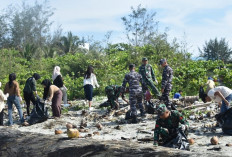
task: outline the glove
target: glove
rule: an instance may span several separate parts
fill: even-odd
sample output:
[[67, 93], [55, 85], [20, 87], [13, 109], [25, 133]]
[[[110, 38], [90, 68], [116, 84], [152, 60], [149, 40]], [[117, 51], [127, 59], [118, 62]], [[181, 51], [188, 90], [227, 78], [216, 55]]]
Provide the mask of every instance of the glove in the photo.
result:
[[20, 95], [19, 98], [20, 102], [22, 102], [22, 97]]
[[186, 130], [186, 126], [185, 125], [181, 125], [181, 127], [180, 127], [182, 131], [185, 131]]
[[45, 100], [45, 104], [51, 105], [51, 101]]
[[155, 83], [158, 84], [157, 78], [156, 80], [155, 78]]

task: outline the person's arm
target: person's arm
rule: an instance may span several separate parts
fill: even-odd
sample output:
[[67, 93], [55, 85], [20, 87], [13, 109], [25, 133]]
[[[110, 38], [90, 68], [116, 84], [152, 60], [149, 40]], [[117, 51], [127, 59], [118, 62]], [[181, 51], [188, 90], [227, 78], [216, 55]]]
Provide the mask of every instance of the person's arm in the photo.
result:
[[121, 96], [123, 101], [125, 101], [128, 105], [129, 103], [129, 102], [125, 97], [125, 96], [123, 92]]
[[122, 89], [123, 91], [121, 92], [124, 92], [126, 87], [126, 85], [129, 81], [129, 79], [128, 75], [125, 75], [122, 85], [123, 88]]
[[152, 67], [150, 65], [151, 70], [152, 80], [155, 81], [156, 81], [156, 78]]
[[220, 91], [216, 91], [214, 94], [215, 97], [218, 96], [225, 102], [228, 107], [229, 105], [229, 103], [221, 93]]
[[159, 136], [161, 129], [161, 127], [159, 122], [157, 119], [154, 132], [154, 145], [157, 146], [158, 146]]
[[37, 95], [36, 85], [36, 81], [33, 77], [32, 82], [32, 91], [34, 91]]
[[15, 89], [16, 87], [16, 96], [20, 97], [20, 90], [18, 82], [17, 81], [15, 85], [16, 85]]
[[49, 91], [49, 96], [48, 101], [51, 101], [53, 97], [54, 93], [54, 91], [53, 87], [50, 86]]
[[5, 96], [2, 90], [0, 90], [0, 101], [4, 101], [5, 97]]
[[98, 88], [99, 86], [99, 85], [97, 81], [96, 75], [93, 75], [93, 80], [94, 86], [95, 84]]

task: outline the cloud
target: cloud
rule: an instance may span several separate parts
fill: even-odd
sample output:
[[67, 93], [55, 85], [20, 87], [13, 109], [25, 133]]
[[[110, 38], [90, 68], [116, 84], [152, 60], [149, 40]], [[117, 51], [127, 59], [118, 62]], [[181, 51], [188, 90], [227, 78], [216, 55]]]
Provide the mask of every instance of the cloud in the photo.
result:
[[[176, 37], [180, 40], [186, 40], [190, 48], [190, 52], [194, 53], [195, 57], [198, 53], [198, 47], [202, 47], [205, 41], [217, 37], [219, 38], [224, 37], [232, 43], [231, 39], [232, 13], [232, 0], [225, 0], [221, 1], [215, 0], [144, 0], [90, 0], [83, 1], [79, 0], [50, 0], [49, 4], [54, 8], [56, 8], [53, 20], [57, 23], [61, 24], [65, 31], [71, 31], [80, 34], [97, 36], [97, 38], [104, 37], [104, 34], [108, 31], [113, 30], [112, 39], [115, 42], [125, 42], [126, 40], [123, 34], [124, 28], [120, 17], [130, 14], [130, 7], [132, 6], [137, 7], [140, 3], [144, 7], [146, 7], [150, 10], [157, 11], [156, 19], [160, 22], [160, 29], [164, 30], [165, 27], [169, 27], [170, 31], [168, 32], [170, 40]], [[0, 8], [11, 3], [10, 1], [4, 1], [2, 0]], [[186, 34], [187, 38], [183, 39], [184, 31]], [[13, 4], [20, 3], [18, 1]]]

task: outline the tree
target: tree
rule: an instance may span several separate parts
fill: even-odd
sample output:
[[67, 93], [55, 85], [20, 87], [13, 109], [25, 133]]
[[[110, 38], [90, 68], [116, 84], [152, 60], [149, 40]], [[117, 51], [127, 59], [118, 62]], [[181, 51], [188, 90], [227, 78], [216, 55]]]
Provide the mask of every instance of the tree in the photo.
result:
[[230, 48], [229, 47], [228, 42], [226, 42], [225, 38], [221, 38], [219, 42], [217, 38], [213, 39], [215, 40], [210, 39], [208, 42], [206, 40], [204, 47], [203, 45], [203, 50], [200, 50], [199, 48], [200, 53], [200, 57], [202, 57], [207, 60], [213, 60], [213, 61], [217, 60], [221, 60], [225, 62], [226, 63], [230, 62], [231, 60], [232, 49]]
[[78, 47], [81, 43], [81, 41], [78, 36], [73, 35], [72, 32], [68, 32], [67, 37], [66, 36], [62, 36], [60, 39], [60, 45], [59, 43], [61, 50], [62, 48], [63, 53], [65, 53], [65, 54], [70, 52], [71, 53], [75, 53], [75, 52], [78, 48]]
[[125, 16], [121, 18], [125, 27], [126, 32], [125, 32], [129, 42], [133, 45], [138, 46], [142, 46], [145, 44], [149, 43], [150, 39], [152, 39], [157, 33], [157, 31], [158, 21], [155, 21], [154, 16], [155, 18], [156, 12], [151, 12], [149, 13], [146, 8], [142, 8], [141, 5], [138, 5], [138, 6], [135, 10], [132, 6], [131, 9], [132, 13], [127, 16], [128, 17]]
[[53, 9], [52, 9], [48, 6], [46, 1], [42, 4], [36, 3], [32, 6], [23, 3], [21, 9], [10, 9], [14, 11], [10, 13], [9, 14], [9, 21], [10, 28], [9, 33], [11, 40], [11, 44], [14, 48], [15, 47], [21, 51], [25, 48], [26, 45], [31, 44], [32, 44], [37, 47], [42, 47], [46, 44], [47, 40], [50, 36], [50, 27], [52, 23], [49, 19], [53, 14]]

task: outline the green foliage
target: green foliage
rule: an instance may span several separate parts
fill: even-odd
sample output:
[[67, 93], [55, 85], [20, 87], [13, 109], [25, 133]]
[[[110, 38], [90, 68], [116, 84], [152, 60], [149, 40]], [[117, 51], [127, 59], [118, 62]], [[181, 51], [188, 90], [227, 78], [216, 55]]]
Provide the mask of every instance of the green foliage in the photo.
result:
[[229, 48], [228, 42], [226, 42], [225, 38], [222, 38], [219, 42], [217, 38], [213, 39], [215, 40], [210, 39], [208, 42], [206, 40], [205, 45], [202, 52], [199, 48], [201, 55], [199, 55], [207, 60], [213, 60], [213, 61], [217, 60], [221, 60], [227, 63], [231, 61], [232, 48]]

